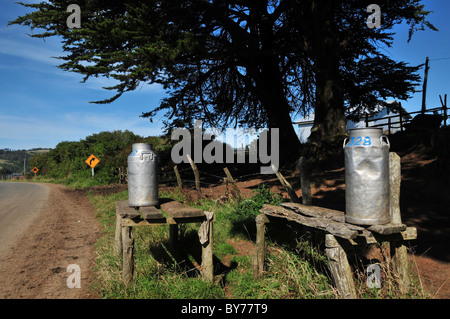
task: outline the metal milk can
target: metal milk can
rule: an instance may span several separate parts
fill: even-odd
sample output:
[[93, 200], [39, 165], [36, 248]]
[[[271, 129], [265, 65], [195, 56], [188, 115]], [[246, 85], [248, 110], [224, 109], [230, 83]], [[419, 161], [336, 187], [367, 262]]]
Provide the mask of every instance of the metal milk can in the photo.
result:
[[139, 207], [146, 206], [154, 206], [158, 204], [158, 165], [157, 156], [153, 151], [152, 145], [147, 143], [134, 143], [132, 146], [132, 151], [127, 160], [128, 164], [128, 202], [129, 206]]
[[387, 136], [382, 135], [382, 128], [360, 128], [360, 129], [349, 129], [349, 138], [346, 138], [343, 145], [345, 158], [345, 182], [346, 186], [345, 193], [346, 206], [345, 213], [345, 221], [352, 224], [367, 225], [385, 224], [390, 222], [389, 201], [389, 151], [390, 145]]

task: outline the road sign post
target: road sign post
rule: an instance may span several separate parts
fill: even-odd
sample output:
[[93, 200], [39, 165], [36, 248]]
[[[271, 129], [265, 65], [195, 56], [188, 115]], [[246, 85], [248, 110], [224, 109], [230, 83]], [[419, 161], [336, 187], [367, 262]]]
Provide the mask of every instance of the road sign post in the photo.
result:
[[35, 167], [31, 170], [34, 172], [35, 176], [36, 179], [36, 173], [40, 170], [36, 167]]
[[92, 177], [94, 177], [94, 170], [95, 166], [101, 161], [94, 155], [92, 154], [84, 161], [91, 167], [92, 171]]

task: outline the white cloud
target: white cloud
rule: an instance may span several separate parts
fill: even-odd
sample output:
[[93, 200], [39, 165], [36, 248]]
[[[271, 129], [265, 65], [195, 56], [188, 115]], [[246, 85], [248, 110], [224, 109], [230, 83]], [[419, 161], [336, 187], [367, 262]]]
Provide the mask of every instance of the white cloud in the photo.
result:
[[23, 117], [19, 116], [0, 115], [0, 148], [25, 149], [36, 147], [55, 147], [60, 141], [78, 141], [88, 136], [102, 131], [127, 130], [142, 136], [159, 135], [162, 133], [161, 128], [145, 119], [137, 117], [131, 119], [115, 114], [108, 113], [102, 114], [72, 112], [52, 117], [41, 118], [32, 116]]
[[38, 43], [42, 41], [35, 39], [27, 37], [26, 42], [25, 39], [16, 40], [23, 37], [18, 37], [14, 40], [8, 39], [4, 37], [0, 39], [0, 54], [9, 55], [26, 59], [49, 65], [55, 66], [59, 64], [57, 59], [51, 57], [61, 56], [61, 52], [57, 50], [53, 47], [44, 43]]

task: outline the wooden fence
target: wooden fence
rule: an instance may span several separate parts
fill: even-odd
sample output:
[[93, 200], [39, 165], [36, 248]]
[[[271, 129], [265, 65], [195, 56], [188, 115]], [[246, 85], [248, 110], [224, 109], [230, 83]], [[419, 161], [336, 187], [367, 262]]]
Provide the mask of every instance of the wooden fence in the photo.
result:
[[[397, 130], [403, 131], [408, 123], [410, 123], [415, 114], [422, 114], [427, 113], [438, 114], [443, 116], [443, 125], [447, 126], [448, 113], [447, 100], [447, 95], [445, 95], [444, 102], [440, 96], [441, 100], [442, 107], [435, 108], [429, 109], [422, 111], [410, 112], [405, 114], [400, 109], [400, 113], [385, 117], [376, 119], [369, 119], [369, 115], [366, 115], [365, 120], [366, 127], [383, 127], [387, 126], [388, 135], [389, 133], [390, 135], [392, 131]], [[371, 124], [371, 122], [377, 122], [379, 121], [383, 121], [383, 123]], [[412, 117], [406, 120], [405, 115], [409, 115]]]

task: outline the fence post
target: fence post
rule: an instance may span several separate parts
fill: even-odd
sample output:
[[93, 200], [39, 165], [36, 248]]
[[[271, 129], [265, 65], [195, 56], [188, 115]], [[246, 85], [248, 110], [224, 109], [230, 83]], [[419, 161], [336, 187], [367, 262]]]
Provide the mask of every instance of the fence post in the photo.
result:
[[399, 114], [400, 118], [399, 116], [400, 128], [401, 133], [403, 130], [403, 118], [402, 109], [400, 108], [399, 112], [400, 116]]
[[298, 167], [300, 172], [300, 179], [302, 191], [302, 204], [307, 205], [312, 205], [311, 187], [309, 173], [307, 165], [307, 161], [305, 157], [301, 156], [298, 163]]
[[299, 203], [300, 201], [294, 190], [290, 184], [284, 177], [279, 170], [278, 172], [277, 170], [276, 175], [283, 186], [284, 186], [288, 193], [290, 198], [291, 198], [292, 202]]
[[174, 166], [174, 171], [176, 176], [177, 182], [177, 188], [181, 191], [183, 187], [181, 178], [178, 170], [177, 165]]
[[227, 177], [227, 181], [231, 183], [234, 191], [234, 195], [238, 201], [239, 203], [241, 200], [241, 194], [239, 189], [234, 179], [229, 171], [227, 167], [226, 168], [225, 166], [224, 171]]
[[201, 193], [200, 184], [199, 172], [197, 168], [197, 167], [192, 159], [189, 154], [186, 154], [187, 158], [194, 172], [195, 178], [195, 186], [197, 190]]
[[444, 97], [444, 102], [442, 99], [441, 95], [439, 95], [440, 101], [442, 105], [443, 112], [444, 118], [444, 126], [447, 126], [447, 94], [445, 94]]

